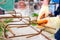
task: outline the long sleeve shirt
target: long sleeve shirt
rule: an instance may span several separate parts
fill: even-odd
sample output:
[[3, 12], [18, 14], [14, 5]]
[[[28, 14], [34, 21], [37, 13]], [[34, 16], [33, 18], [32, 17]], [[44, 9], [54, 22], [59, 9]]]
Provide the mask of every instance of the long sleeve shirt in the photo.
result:
[[48, 5], [45, 5], [43, 4], [39, 12], [38, 20], [40, 20], [41, 17], [44, 16], [44, 13], [46, 18], [49, 14], [49, 9]]

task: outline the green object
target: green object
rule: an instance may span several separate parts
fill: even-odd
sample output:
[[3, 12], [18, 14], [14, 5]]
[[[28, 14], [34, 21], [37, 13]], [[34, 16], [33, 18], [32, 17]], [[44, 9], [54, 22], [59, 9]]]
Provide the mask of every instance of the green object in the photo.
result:
[[33, 17], [37, 17], [39, 15], [37, 13], [33, 13], [32, 15]]
[[1, 27], [0, 29], [0, 33], [2, 31]]
[[32, 26], [36, 26], [38, 24], [32, 23]]
[[4, 22], [7, 23], [11, 22], [13, 19], [5, 19]]
[[0, 37], [2, 37], [2, 31], [0, 31]]
[[[3, 33], [2, 29], [3, 30], [5, 25], [4, 24], [5, 23], [6, 24], [12, 22], [13, 19], [5, 19], [3, 24], [2, 22], [0, 22], [0, 38], [2, 35], [2, 31]], [[8, 32], [7, 28], [5, 31]]]
[[[5, 0], [5, 2], [1, 4], [0, 3], [0, 7], [6, 10], [6, 11], [10, 11], [14, 9], [14, 4], [15, 0]], [[3, 0], [0, 0], [1, 3]]]

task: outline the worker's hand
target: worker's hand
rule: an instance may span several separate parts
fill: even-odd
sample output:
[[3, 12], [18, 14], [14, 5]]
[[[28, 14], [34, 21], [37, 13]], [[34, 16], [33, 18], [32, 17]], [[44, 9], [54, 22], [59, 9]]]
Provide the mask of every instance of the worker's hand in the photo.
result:
[[37, 21], [38, 25], [47, 24], [48, 22], [48, 20], [43, 20], [41, 19]]

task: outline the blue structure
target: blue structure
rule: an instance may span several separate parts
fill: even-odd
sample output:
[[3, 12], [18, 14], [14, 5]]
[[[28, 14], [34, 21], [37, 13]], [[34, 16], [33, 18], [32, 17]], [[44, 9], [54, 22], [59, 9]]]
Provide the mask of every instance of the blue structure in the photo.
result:
[[59, 0], [51, 0], [55, 3], [59, 3]]
[[[50, 6], [50, 10], [54, 16], [55, 6], [57, 6], [53, 4], [51, 5]], [[55, 3], [59, 4], [60, 2], [59, 0], [51, 0], [50, 3]]]
[[55, 35], [55, 39], [58, 40], [60, 40], [60, 28]]

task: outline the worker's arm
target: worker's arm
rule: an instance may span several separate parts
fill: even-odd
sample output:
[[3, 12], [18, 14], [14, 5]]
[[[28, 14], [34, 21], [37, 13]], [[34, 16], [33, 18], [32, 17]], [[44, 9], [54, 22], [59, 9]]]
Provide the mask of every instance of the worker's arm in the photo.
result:
[[49, 5], [50, 1], [51, 0], [44, 0], [43, 3], [45, 5]]
[[49, 6], [48, 8], [49, 2], [51, 0], [44, 0], [41, 8], [39, 12], [38, 20], [43, 18], [47, 16], [49, 13]]
[[[39, 15], [37, 21], [38, 24], [43, 23], [47, 23], [48, 20], [43, 20], [43, 18], [45, 18], [49, 15], [49, 11], [48, 0], [44, 0], [44, 1], [41, 8], [39, 12]], [[42, 20], [42, 21], [41, 22], [41, 20]]]

